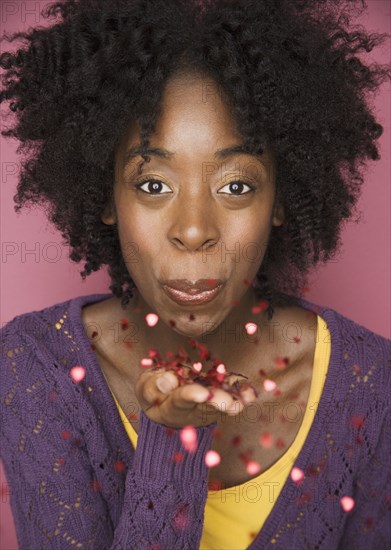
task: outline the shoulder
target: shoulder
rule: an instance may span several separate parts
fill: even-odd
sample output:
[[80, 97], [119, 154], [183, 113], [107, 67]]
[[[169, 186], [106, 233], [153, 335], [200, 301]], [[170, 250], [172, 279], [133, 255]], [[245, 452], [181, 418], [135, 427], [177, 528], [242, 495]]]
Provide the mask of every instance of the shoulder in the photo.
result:
[[1, 414], [14, 416], [22, 414], [22, 411], [43, 411], [51, 407], [52, 401], [56, 399], [73, 415], [71, 404], [80, 399], [80, 393], [69, 374], [70, 368], [80, 364], [82, 355], [80, 335], [75, 333], [76, 326], [72, 321], [72, 307], [78, 307], [77, 301], [84, 297], [78, 297], [37, 310], [27, 312], [16, 316], [5, 324], [0, 330], [0, 370], [1, 374], [0, 395], [0, 408]]
[[326, 306], [321, 306], [302, 299], [303, 306], [315, 312], [326, 324], [331, 336], [331, 345], [339, 359], [341, 367], [347, 368], [349, 385], [365, 383], [375, 391], [384, 405], [388, 402], [391, 391], [391, 340], [373, 331], [334, 309]]

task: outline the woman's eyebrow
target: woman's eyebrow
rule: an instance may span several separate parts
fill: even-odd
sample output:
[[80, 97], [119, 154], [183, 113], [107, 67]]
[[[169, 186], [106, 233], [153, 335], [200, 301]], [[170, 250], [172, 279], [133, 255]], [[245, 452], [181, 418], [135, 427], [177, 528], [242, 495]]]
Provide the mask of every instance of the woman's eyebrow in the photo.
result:
[[[143, 148], [139, 146], [134, 146], [127, 150], [125, 154], [123, 167], [125, 168], [130, 162], [134, 158], [141, 155], [155, 156], [159, 158], [168, 159], [175, 157], [175, 153], [162, 148], [157, 148], [151, 147]], [[234, 155], [243, 154], [254, 156], [261, 162], [265, 162], [264, 156], [260, 154], [254, 154], [249, 147], [244, 144], [238, 144], [230, 147], [219, 149], [213, 155], [216, 160], [224, 160], [229, 157]]]

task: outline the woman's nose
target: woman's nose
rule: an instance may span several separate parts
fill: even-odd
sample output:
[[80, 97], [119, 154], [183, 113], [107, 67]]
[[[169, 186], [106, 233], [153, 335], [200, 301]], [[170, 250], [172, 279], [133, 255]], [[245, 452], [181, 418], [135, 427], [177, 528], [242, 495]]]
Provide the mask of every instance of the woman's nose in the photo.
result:
[[203, 200], [186, 199], [177, 205], [168, 234], [168, 237], [171, 242], [180, 248], [192, 251], [196, 251], [219, 241], [218, 220], [216, 214], [211, 208], [211, 198]]

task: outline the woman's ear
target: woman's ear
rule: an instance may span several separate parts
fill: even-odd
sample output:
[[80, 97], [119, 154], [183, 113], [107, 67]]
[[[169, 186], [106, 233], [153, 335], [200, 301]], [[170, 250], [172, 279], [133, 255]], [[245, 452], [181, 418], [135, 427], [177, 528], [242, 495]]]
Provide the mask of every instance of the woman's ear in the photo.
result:
[[282, 226], [285, 220], [284, 206], [280, 203], [274, 207], [274, 210], [272, 224], [274, 226]]
[[101, 217], [101, 221], [105, 224], [108, 225], [113, 225], [117, 222], [115, 213], [113, 211], [114, 209], [112, 205], [107, 205]]

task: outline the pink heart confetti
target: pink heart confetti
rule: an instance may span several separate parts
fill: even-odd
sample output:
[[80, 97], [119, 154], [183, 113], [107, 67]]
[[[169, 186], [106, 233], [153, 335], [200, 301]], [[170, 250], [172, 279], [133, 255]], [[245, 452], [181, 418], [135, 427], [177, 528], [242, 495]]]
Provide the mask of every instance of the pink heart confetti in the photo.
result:
[[158, 323], [159, 319], [158, 315], [153, 313], [148, 313], [145, 318], [147, 323], [149, 327], [153, 327]]
[[226, 369], [224, 363], [223, 365], [222, 363], [217, 366], [216, 371], [220, 374], [224, 374], [226, 373]]
[[192, 364], [192, 367], [194, 371], [199, 373], [200, 371], [201, 373], [202, 367], [202, 363], [200, 362], [196, 362]]
[[352, 510], [355, 504], [355, 503], [354, 499], [348, 496], [345, 496], [340, 499], [340, 503], [342, 507], [345, 512], [348, 512]]
[[192, 453], [196, 451], [198, 445], [196, 428], [195, 430], [194, 426], [189, 425], [184, 427], [180, 430], [180, 438], [183, 446], [188, 452]]
[[219, 453], [213, 450], [208, 450], [205, 456], [205, 462], [206, 466], [210, 468], [215, 466], [219, 464], [221, 461], [221, 457]]
[[293, 467], [295, 468], [292, 468], [290, 476], [292, 480], [296, 483], [301, 481], [304, 477], [304, 471], [297, 467]]
[[75, 366], [70, 369], [70, 375], [72, 379], [76, 382], [79, 382], [84, 379], [86, 372], [84, 367], [82, 366]]
[[247, 334], [252, 335], [256, 333], [258, 329], [257, 325], [254, 323], [250, 323], [252, 322], [245, 324], [245, 329], [247, 333]]
[[267, 448], [271, 448], [273, 444], [273, 435], [269, 432], [265, 432], [260, 436], [259, 441], [262, 447]]
[[141, 367], [147, 368], [152, 366], [154, 362], [153, 363], [153, 359], [149, 358], [143, 358], [140, 363], [141, 365]]
[[275, 382], [273, 380], [267, 379], [263, 381], [263, 386], [265, 390], [265, 391], [269, 392], [273, 391], [276, 387], [277, 386]]
[[248, 473], [251, 475], [253, 475], [259, 472], [260, 472], [261, 468], [260, 464], [257, 462], [253, 460], [249, 460], [247, 463], [246, 468], [247, 473]]

